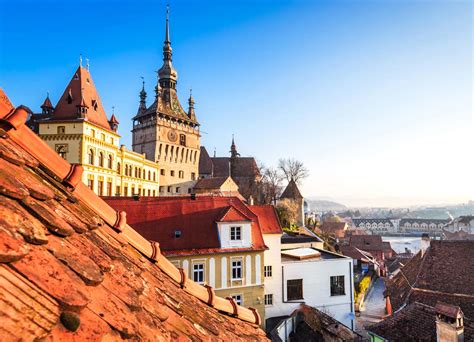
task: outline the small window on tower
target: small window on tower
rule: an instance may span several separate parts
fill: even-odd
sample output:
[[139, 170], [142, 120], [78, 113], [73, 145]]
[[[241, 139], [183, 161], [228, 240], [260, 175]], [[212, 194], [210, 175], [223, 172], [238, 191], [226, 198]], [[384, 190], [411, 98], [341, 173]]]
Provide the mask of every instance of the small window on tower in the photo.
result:
[[58, 134], [65, 134], [65, 126], [58, 126], [57, 131]]
[[185, 146], [186, 146], [186, 136], [184, 134], [180, 134], [180, 145]]

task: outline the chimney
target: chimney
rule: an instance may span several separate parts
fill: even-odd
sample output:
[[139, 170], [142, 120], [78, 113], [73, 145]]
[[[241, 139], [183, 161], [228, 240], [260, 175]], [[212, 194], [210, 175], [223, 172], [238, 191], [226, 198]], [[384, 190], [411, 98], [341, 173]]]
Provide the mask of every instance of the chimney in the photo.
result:
[[420, 246], [421, 254], [423, 257], [426, 251], [430, 246], [430, 238], [428, 234], [427, 233], [423, 233], [421, 237], [421, 241]]
[[254, 204], [254, 200], [252, 195], [250, 195], [249, 199], [248, 203], [249, 201], [249, 205], [253, 206]]
[[435, 307], [436, 313], [436, 322], [437, 342], [464, 342], [464, 335], [463, 314], [459, 306], [448, 305], [444, 303], [438, 302]]

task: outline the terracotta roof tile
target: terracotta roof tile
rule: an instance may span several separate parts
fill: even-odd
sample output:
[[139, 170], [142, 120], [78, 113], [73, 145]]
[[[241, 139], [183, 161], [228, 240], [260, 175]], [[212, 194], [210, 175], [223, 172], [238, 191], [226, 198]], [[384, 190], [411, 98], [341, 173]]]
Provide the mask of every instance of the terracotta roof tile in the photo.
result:
[[386, 283], [386, 292], [390, 297], [395, 310], [407, 303], [418, 301], [432, 306], [436, 305], [436, 301], [442, 301], [448, 304], [460, 306], [466, 317], [474, 319], [474, 284], [469, 280], [469, 275], [474, 274], [474, 241], [444, 241], [432, 241], [430, 246], [422, 256], [421, 252], [414, 256], [405, 266], [400, 269], [400, 273]]
[[258, 218], [263, 235], [264, 234], [283, 234], [277, 213], [274, 206], [269, 205], [254, 205], [249, 207], [255, 214]]
[[[188, 197], [155, 197], [134, 199], [129, 198], [108, 197], [104, 200], [116, 210], [127, 212], [127, 219], [143, 236], [154, 241], [159, 241], [161, 250], [168, 255], [206, 254], [216, 252], [225, 252], [251, 250], [262, 250], [266, 248], [264, 244], [257, 216], [239, 199], [235, 197], [196, 196], [195, 199]], [[252, 221], [252, 246], [248, 248], [232, 249], [221, 249], [217, 228], [217, 222], [224, 221]], [[175, 236], [176, 230], [181, 232], [180, 238]], [[204, 235], [207, 239], [201, 239]]]
[[161, 253], [159, 245], [146, 240], [126, 223], [123, 215], [119, 215], [81, 182], [76, 182], [69, 175], [80, 172], [61, 158], [24, 125], [25, 111], [11, 108], [0, 89], [0, 131], [7, 130], [9, 134], [0, 134], [0, 166], [0, 287], [0, 340], [54, 340], [58, 341], [115, 340], [126, 338], [149, 340], [189, 339], [194, 340], [237, 340], [241, 339], [266, 340], [265, 334], [255, 324], [258, 320], [251, 310], [239, 307], [239, 318], [230, 317], [234, 310], [227, 300], [215, 296], [212, 306], [208, 306], [209, 295], [207, 289], [191, 281], [182, 289], [179, 284], [179, 272]]
[[[79, 106], [83, 106], [88, 108], [85, 119], [107, 130], [111, 130], [106, 114], [95, 86], [89, 71], [80, 65], [76, 71], [58, 102], [53, 113], [51, 120], [78, 120], [77, 107]], [[69, 102], [68, 98], [72, 98]]]

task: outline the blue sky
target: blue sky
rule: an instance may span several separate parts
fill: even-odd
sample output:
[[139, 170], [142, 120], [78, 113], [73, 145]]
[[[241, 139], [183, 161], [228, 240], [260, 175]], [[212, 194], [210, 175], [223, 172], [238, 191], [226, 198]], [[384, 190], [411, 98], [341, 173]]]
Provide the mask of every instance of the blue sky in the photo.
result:
[[[173, 63], [179, 74], [178, 91], [184, 107], [191, 86], [203, 135], [202, 142], [211, 153], [215, 147], [219, 155], [227, 154], [233, 133], [241, 155], [253, 156], [266, 165], [276, 165], [279, 158], [292, 157], [302, 160], [310, 170], [311, 175], [302, 185], [303, 195], [333, 198], [351, 205], [406, 205], [416, 203], [436, 203], [459, 202], [474, 199], [473, 165], [472, 50], [472, 3], [468, 1], [281, 1], [190, 1], [171, 1], [171, 38], [174, 55]], [[131, 118], [136, 112], [142, 75], [151, 101], [156, 80], [155, 72], [161, 65], [165, 10], [165, 1], [0, 1], [0, 83], [15, 104], [24, 104], [37, 111], [48, 90], [55, 105], [78, 64], [79, 54], [90, 59], [90, 69], [108, 115], [113, 105], [121, 124], [119, 130], [124, 144], [131, 146]]]

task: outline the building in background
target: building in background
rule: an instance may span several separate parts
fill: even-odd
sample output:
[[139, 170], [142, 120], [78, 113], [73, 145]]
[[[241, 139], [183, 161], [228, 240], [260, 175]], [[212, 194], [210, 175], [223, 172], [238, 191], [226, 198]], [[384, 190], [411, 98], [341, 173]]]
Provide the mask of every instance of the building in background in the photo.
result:
[[254, 157], [241, 157], [238, 151], [233, 137], [230, 152], [230, 157], [210, 157], [205, 147], [201, 147], [201, 152], [199, 162], [199, 177], [203, 178], [226, 177], [230, 176], [238, 186], [240, 194], [247, 200], [258, 197], [258, 188], [262, 177]]
[[105, 198], [106, 202], [116, 210], [127, 212], [127, 220], [141, 235], [150, 240], [159, 242], [162, 253], [176, 266], [182, 269], [185, 277], [204, 285], [212, 286], [220, 297], [233, 297], [238, 304], [254, 307], [258, 310], [262, 318], [265, 317], [264, 302], [264, 252], [267, 248], [263, 240], [261, 225], [266, 221], [249, 208], [243, 201], [235, 197], [203, 196], [184, 196], [127, 199], [114, 197]]
[[473, 234], [474, 234], [474, 216], [472, 215], [467, 215], [465, 216], [460, 216], [448, 223], [444, 226], [444, 230], [445, 230], [452, 233], [456, 232], [460, 232], [462, 231], [466, 233]]
[[163, 64], [158, 71], [158, 80], [155, 90], [154, 102], [148, 107], [146, 103], [146, 93], [144, 87], [140, 93], [140, 102], [137, 114], [133, 117], [132, 146], [135, 152], [145, 155], [147, 159], [160, 164], [160, 195], [185, 194], [190, 193], [198, 177], [198, 167], [200, 151], [200, 131], [194, 108], [194, 100], [191, 94], [188, 100], [188, 111], [184, 110], [179, 100], [176, 87], [178, 75], [172, 64], [172, 51], [170, 37], [168, 12], [167, 11], [165, 39], [163, 49]]
[[84, 169], [82, 176], [82, 181], [97, 194], [102, 196], [130, 196], [134, 195], [149, 196], [157, 196], [159, 191], [159, 174], [160, 170], [157, 163], [146, 159], [144, 155], [126, 149], [124, 145], [120, 145], [120, 136], [117, 132], [119, 122], [113, 113], [108, 119], [88, 68], [83, 66], [81, 62], [57, 103], [54, 107], [48, 95], [41, 107], [42, 113], [31, 115], [28, 124], [49, 146], [70, 163], [81, 165]]
[[297, 205], [297, 212], [296, 223], [299, 228], [305, 225], [304, 218], [305, 220], [304, 211], [304, 202], [305, 204], [304, 198], [301, 193], [295, 181], [292, 178], [280, 196], [280, 200], [289, 200], [293, 202]]
[[237, 184], [233, 180], [231, 177], [215, 177], [211, 178], [203, 178], [197, 181], [193, 188], [193, 194], [205, 195], [228, 196], [235, 196], [244, 199], [239, 193]]

